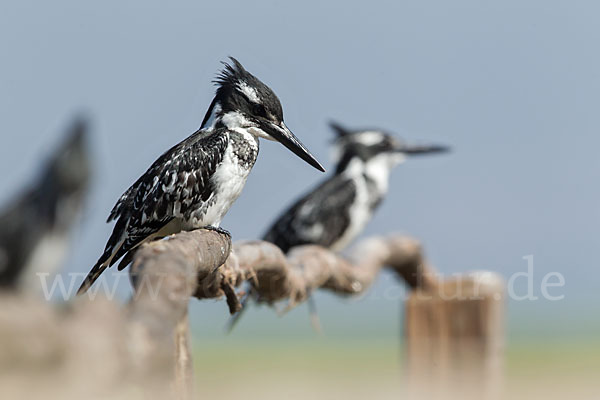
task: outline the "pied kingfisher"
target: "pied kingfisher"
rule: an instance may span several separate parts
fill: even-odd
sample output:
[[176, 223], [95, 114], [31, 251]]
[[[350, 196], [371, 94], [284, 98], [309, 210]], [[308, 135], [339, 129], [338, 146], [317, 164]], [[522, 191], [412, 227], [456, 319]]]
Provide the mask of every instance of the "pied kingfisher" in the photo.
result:
[[[335, 123], [330, 123], [336, 134], [334, 148], [337, 161], [335, 172], [326, 180], [298, 200], [277, 219], [264, 236], [264, 240], [275, 244], [286, 254], [293, 246], [312, 244], [320, 245], [336, 252], [341, 251], [360, 234], [372, 217], [374, 211], [380, 204], [388, 190], [390, 173], [393, 168], [404, 161], [408, 155], [414, 155], [444, 152], [448, 150], [446, 146], [430, 145], [408, 145], [384, 131], [373, 129], [364, 129], [351, 131]], [[226, 329], [231, 330], [240, 318], [248, 300], [257, 296], [250, 286], [242, 300], [243, 309], [231, 318]], [[309, 296], [309, 306], [311, 310], [313, 325], [318, 326], [314, 301]]]
[[350, 131], [335, 123], [330, 123], [337, 136], [334, 149], [338, 160], [334, 174], [298, 200], [278, 218], [264, 236], [264, 240], [274, 243], [285, 252], [295, 246], [307, 244], [317, 244], [335, 251], [341, 251], [360, 234], [372, 217], [374, 211], [380, 204], [388, 190], [390, 173], [395, 166], [405, 161], [407, 155], [427, 154], [448, 151], [447, 147], [435, 145], [407, 145], [390, 134], [374, 129]]
[[53, 153], [41, 169], [41, 173], [33, 184], [27, 188], [0, 213], [0, 288], [39, 293], [42, 287], [37, 273], [48, 274], [57, 272], [65, 258], [69, 244], [69, 233], [80, 215], [89, 185], [91, 166], [89, 161], [88, 138], [88, 122], [82, 118], [77, 118], [69, 128], [64, 141]]
[[282, 107], [278, 98], [272, 90], [249, 72], [235, 59], [231, 58], [215, 81], [217, 90], [199, 130], [164, 153], [150, 167], [120, 198], [112, 210], [106, 222], [117, 221], [104, 252], [81, 285], [78, 293], [85, 292], [106, 268], [111, 266], [126, 254], [119, 266], [119, 271], [128, 264], [136, 247], [145, 242], [185, 230], [191, 230], [206, 227], [226, 232], [217, 227], [242, 190], [259, 152], [259, 137], [278, 141], [312, 166], [322, 171], [323, 167], [284, 124]]

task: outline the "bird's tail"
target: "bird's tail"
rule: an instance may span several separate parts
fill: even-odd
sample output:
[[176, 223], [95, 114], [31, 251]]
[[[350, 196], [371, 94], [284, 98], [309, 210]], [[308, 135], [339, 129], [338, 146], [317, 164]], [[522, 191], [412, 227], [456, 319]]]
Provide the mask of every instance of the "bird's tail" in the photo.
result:
[[104, 271], [104, 270], [112, 265], [128, 251], [131, 249], [131, 244], [126, 241], [131, 239], [127, 233], [127, 229], [129, 222], [128, 216], [121, 216], [117, 222], [109, 239], [103, 253], [97, 262], [90, 271], [78, 290], [77, 295], [81, 295], [87, 291]]
[[78, 290], [77, 295], [81, 295], [87, 291], [104, 271], [105, 269], [109, 267], [122, 256], [123, 246], [125, 239], [124, 234], [117, 244], [113, 246], [113, 236], [116, 236], [114, 231], [104, 252], [97, 262], [92, 268]]
[[93, 284], [99, 277], [102, 273], [109, 265], [108, 261], [101, 258], [93, 267], [86, 277], [85, 279], [77, 291], [77, 295], [80, 295], [86, 292]]

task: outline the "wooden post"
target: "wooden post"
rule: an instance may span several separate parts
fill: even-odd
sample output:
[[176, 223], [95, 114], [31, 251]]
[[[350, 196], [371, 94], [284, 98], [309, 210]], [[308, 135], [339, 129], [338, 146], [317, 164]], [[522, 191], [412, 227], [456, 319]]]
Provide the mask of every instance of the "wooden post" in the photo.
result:
[[503, 367], [504, 325], [504, 280], [496, 274], [491, 272], [478, 272], [466, 276], [440, 282], [436, 285], [427, 289], [415, 289], [406, 303], [404, 326], [408, 390], [412, 398], [443, 399], [467, 398], [480, 399], [492, 399], [501, 398]]
[[[138, 374], [140, 382], [161, 382], [160, 387], [174, 386], [174, 393], [167, 395], [160, 394], [156, 396], [187, 400], [193, 398], [194, 384], [193, 379], [192, 356], [190, 351], [189, 336], [188, 305], [190, 297], [197, 292], [199, 277], [212, 282], [223, 278], [215, 270], [226, 261], [229, 255], [231, 246], [230, 237], [213, 231], [198, 230], [193, 232], [183, 232], [167, 240], [152, 242], [143, 246], [136, 252], [130, 272], [134, 293], [130, 306], [130, 322], [132, 355], [139, 368]], [[201, 288], [199, 292], [207, 295], [220, 296], [222, 292], [217, 284], [216, 288]], [[140, 385], [146, 389], [144, 395], [154, 397], [156, 390], [153, 385]]]
[[180, 319], [177, 324], [175, 330], [175, 376], [176, 394], [180, 400], [191, 400], [194, 396], [194, 376], [192, 358], [190, 346], [190, 331], [188, 313], [186, 312], [185, 316]]

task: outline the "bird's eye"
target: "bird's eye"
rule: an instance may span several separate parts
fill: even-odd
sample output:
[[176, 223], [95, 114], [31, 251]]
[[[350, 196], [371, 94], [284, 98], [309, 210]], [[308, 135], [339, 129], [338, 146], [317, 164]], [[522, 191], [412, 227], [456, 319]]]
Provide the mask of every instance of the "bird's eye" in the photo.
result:
[[253, 114], [262, 117], [266, 117], [266, 111], [265, 107], [261, 104], [254, 104], [253, 107]]

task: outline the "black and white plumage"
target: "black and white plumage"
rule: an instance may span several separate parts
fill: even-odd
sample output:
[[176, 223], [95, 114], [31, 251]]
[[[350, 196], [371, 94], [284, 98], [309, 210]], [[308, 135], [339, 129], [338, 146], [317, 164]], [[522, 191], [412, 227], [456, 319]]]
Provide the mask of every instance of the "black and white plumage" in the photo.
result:
[[[376, 208], [380, 205], [388, 190], [390, 173], [394, 167], [405, 160], [408, 155], [437, 153], [447, 151], [447, 147], [434, 145], [414, 146], [408, 145], [382, 130], [366, 129], [350, 131], [333, 122], [331, 126], [337, 135], [334, 143], [337, 162], [335, 172], [326, 180], [298, 200], [277, 219], [264, 235], [263, 239], [276, 245], [285, 253], [295, 246], [313, 244], [322, 246], [337, 252], [342, 250], [360, 234], [371, 219]], [[242, 301], [243, 311], [248, 300], [254, 296], [252, 288], [247, 288], [247, 295]], [[241, 315], [242, 310], [229, 321], [229, 330], [231, 330]], [[314, 310], [314, 302], [309, 297], [309, 306]], [[312, 322], [317, 326], [316, 319]]]
[[61, 266], [68, 251], [70, 230], [79, 217], [89, 185], [90, 171], [89, 155], [87, 141], [88, 122], [79, 117], [69, 128], [64, 141], [53, 153], [42, 167], [41, 172], [33, 184], [24, 190], [22, 194], [9, 203], [0, 214], [0, 288], [7, 290], [16, 290], [37, 293], [41, 292], [41, 282], [38, 273], [55, 274]]
[[446, 151], [447, 147], [434, 145], [418, 146], [406, 145], [392, 135], [379, 130], [364, 130], [350, 131], [332, 122], [331, 127], [338, 133], [335, 143], [339, 159], [335, 173], [321, 184], [301, 198], [280, 216], [264, 236], [264, 240], [274, 243], [285, 252], [295, 246], [307, 244], [317, 244], [335, 251], [342, 250], [361, 233], [388, 191], [390, 173], [395, 166], [403, 162], [408, 155], [427, 154]]
[[[278, 141], [314, 167], [323, 172], [323, 168], [318, 162], [284, 124], [282, 107], [277, 97], [270, 88], [244, 69], [238, 61], [231, 57], [231, 64], [227, 64], [215, 82], [217, 86], [216, 94], [206, 114], [199, 130], [163, 154], [121, 197], [110, 213], [108, 221], [116, 220], [116, 224], [103, 253], [79, 289], [79, 293], [86, 291], [105, 269], [133, 250], [142, 243], [184, 230], [190, 230], [205, 227], [218, 227], [223, 217], [240, 194], [259, 152], [259, 137]], [[122, 261], [118, 269], [125, 267], [131, 257], [130, 253]]]

